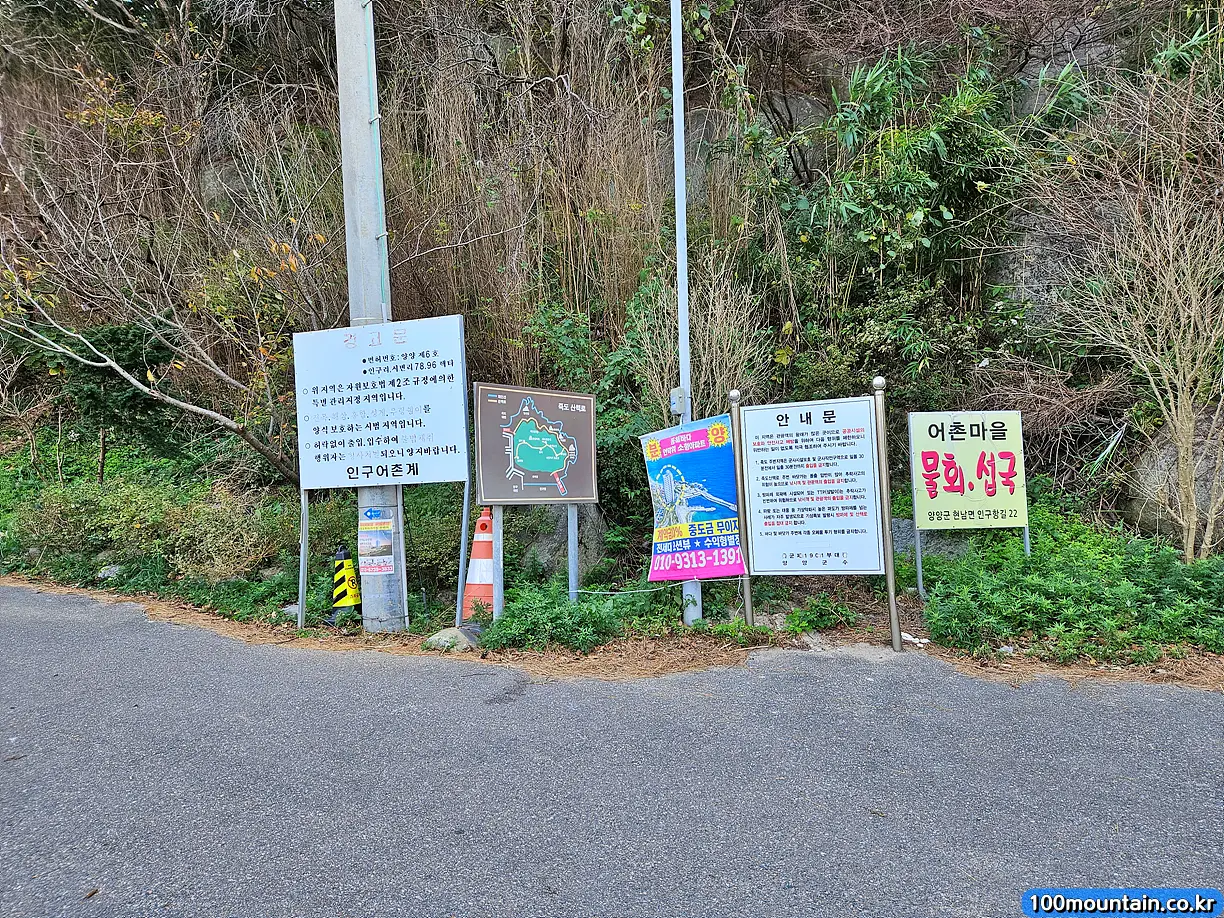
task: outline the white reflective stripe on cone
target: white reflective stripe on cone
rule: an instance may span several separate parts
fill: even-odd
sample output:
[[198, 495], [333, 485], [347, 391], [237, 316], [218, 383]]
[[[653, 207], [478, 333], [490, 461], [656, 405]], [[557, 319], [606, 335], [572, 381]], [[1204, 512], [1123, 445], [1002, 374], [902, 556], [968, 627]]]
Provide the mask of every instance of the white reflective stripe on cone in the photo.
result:
[[487, 584], [492, 584], [494, 571], [492, 558], [473, 558], [470, 562], [468, 572], [467, 583], [472, 584], [478, 583]]

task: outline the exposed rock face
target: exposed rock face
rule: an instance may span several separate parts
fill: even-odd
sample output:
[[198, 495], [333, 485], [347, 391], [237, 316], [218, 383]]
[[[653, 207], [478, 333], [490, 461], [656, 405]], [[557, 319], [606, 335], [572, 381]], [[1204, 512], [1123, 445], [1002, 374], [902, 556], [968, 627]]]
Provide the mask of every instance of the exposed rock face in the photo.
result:
[[[1125, 518], [1142, 532], [1179, 542], [1181, 529], [1170, 509], [1177, 501], [1177, 473], [1176, 448], [1167, 430], [1162, 430], [1152, 441], [1134, 465], [1127, 490], [1127, 501], [1124, 507]], [[1224, 423], [1217, 423], [1213, 431], [1211, 413], [1205, 413], [1200, 419], [1195, 445], [1196, 495], [1200, 518], [1199, 537], [1204, 535], [1214, 485], [1224, 473]], [[1224, 550], [1224, 518], [1217, 520], [1213, 542], [1214, 551]]]
[[[1056, 301], [1059, 289], [1065, 285], [1071, 263], [1082, 253], [1067, 239], [1054, 232], [1040, 214], [1019, 210], [1013, 218], [1014, 246], [994, 259], [993, 282], [1011, 289], [1014, 300], [1031, 303], [1029, 317], [1041, 324], [1052, 324], [1057, 321], [1050, 305]], [[1103, 32], [1099, 21], [1088, 19], [1080, 21], [1055, 21], [1028, 49], [1025, 62], [1017, 74], [1021, 88], [1016, 100], [1017, 114], [1033, 115], [1049, 105], [1054, 80], [1068, 65], [1081, 71], [1117, 61], [1122, 52]]]
[[768, 113], [772, 122], [783, 132], [792, 132], [815, 126], [826, 120], [832, 112], [828, 100], [811, 94], [770, 92], [763, 97], [763, 106]]
[[205, 207], [223, 214], [229, 214], [234, 210], [236, 203], [245, 202], [249, 194], [249, 189], [238, 167], [233, 162], [209, 162], [201, 166], [198, 179], [201, 198]]
[[1043, 73], [1050, 82], [1069, 66], [1083, 70], [1116, 64], [1121, 58], [1123, 51], [1107, 33], [1097, 18], [1056, 20], [1049, 22], [1041, 34], [1034, 35], [1034, 40], [1027, 50], [1026, 59], [1017, 74], [1025, 87], [1017, 101], [1022, 114], [1033, 114], [1048, 104], [1049, 88], [1041, 86]]
[[[955, 558], [965, 553], [970, 539], [978, 530], [936, 530], [923, 532], [923, 547], [924, 557], [932, 555], [949, 558]], [[894, 518], [892, 522], [892, 531], [894, 552], [897, 557], [914, 556], [916, 549], [916, 528], [912, 519]]]
[[[522, 557], [527, 564], [538, 564], [551, 574], [564, 574], [567, 570], [568, 531], [567, 522], [567, 511], [565, 505], [549, 505], [540, 509], [546, 512], [547, 516], [525, 547]], [[585, 579], [603, 559], [607, 527], [602, 514], [596, 506], [580, 505], [578, 517], [579, 537], [579, 570], [580, 580]]]

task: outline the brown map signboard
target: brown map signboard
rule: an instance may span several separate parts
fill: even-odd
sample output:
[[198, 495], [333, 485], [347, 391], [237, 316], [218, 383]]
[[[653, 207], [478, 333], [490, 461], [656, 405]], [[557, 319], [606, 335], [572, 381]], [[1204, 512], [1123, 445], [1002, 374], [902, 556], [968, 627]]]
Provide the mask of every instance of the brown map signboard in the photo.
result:
[[594, 396], [478, 383], [474, 387], [478, 497], [480, 504], [592, 503], [597, 501], [595, 450], [595, 403]]

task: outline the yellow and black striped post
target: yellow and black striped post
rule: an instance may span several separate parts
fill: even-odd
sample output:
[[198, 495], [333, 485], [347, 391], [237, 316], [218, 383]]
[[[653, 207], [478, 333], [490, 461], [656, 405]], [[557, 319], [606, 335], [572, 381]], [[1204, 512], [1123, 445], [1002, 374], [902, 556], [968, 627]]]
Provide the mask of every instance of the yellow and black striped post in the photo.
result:
[[359, 581], [351, 555], [345, 547], [339, 546], [334, 561], [333, 594], [333, 610], [332, 617], [333, 623], [341, 609], [351, 608], [359, 614], [361, 610], [361, 599]]

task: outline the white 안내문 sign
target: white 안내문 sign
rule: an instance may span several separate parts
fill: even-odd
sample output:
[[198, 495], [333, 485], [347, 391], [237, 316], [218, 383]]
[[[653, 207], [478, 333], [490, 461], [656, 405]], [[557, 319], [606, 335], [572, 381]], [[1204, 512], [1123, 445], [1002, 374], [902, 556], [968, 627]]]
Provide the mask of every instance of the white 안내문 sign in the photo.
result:
[[755, 575], [852, 575], [883, 574], [885, 567], [881, 515], [878, 446], [874, 400], [870, 397], [741, 408], [743, 468], [750, 572]]
[[301, 487], [308, 489], [466, 481], [469, 459], [463, 323], [461, 315], [294, 334], [294, 352]]

